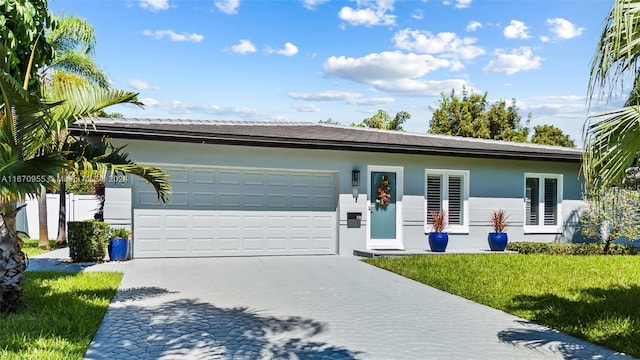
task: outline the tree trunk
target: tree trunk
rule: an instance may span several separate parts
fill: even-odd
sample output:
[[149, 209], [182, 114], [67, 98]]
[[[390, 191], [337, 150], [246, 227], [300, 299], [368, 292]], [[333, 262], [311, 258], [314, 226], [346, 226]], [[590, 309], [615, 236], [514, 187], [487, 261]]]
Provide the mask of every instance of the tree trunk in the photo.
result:
[[41, 190], [37, 197], [38, 202], [39, 214], [39, 235], [38, 248], [44, 250], [50, 250], [48, 231], [48, 222], [47, 205], [46, 188], [43, 186], [41, 186]]
[[104, 216], [105, 194], [105, 186], [104, 182], [99, 181], [94, 183], [94, 194], [98, 197], [99, 201], [98, 208], [96, 213], [94, 217], [95, 219], [100, 221], [104, 221]]
[[1, 208], [5, 209], [6, 214], [0, 214], [0, 313], [4, 314], [15, 311], [18, 307], [22, 296], [24, 292], [23, 286], [26, 281], [24, 273], [28, 265], [25, 254], [21, 251], [22, 245], [22, 241], [16, 236], [16, 214], [22, 207], [16, 208], [16, 204], [5, 204]]
[[66, 183], [63, 179], [60, 182], [60, 190], [59, 188], [60, 200], [58, 226], [58, 233], [56, 241], [56, 245], [65, 245], [67, 241], [66, 224]]

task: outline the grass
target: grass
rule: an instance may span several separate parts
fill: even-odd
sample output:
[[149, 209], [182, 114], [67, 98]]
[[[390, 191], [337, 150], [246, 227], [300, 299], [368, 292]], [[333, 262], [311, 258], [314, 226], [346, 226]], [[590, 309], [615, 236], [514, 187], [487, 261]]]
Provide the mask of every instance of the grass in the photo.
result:
[[6, 360], [21, 359], [61, 359], [82, 359], [106, 312], [108, 306], [122, 278], [122, 273], [83, 272], [79, 273], [47, 272], [27, 272], [26, 292], [19, 310], [15, 313], [0, 317], [0, 359]]
[[[38, 248], [38, 240], [36, 239], [25, 239], [23, 244], [22, 251], [30, 257], [48, 252], [48, 250], [43, 250]], [[55, 240], [49, 240], [49, 245], [52, 249], [56, 249], [57, 247], [55, 243]]]
[[600, 345], [635, 356], [640, 356], [640, 256], [578, 256], [475, 254], [453, 254], [442, 256], [413, 256], [398, 258], [379, 258], [363, 260], [368, 263], [391, 271], [448, 292], [547, 326]]

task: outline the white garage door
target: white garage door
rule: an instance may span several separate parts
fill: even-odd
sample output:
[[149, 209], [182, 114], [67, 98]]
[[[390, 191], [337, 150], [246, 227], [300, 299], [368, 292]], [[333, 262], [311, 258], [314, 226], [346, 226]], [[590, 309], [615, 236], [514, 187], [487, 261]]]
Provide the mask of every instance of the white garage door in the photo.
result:
[[166, 206], [157, 205], [152, 187], [136, 185], [134, 192], [134, 257], [172, 257], [273, 255], [336, 254], [337, 222], [336, 211], [337, 203], [336, 176], [332, 173], [216, 168], [166, 168], [170, 174], [173, 188], [170, 203]]

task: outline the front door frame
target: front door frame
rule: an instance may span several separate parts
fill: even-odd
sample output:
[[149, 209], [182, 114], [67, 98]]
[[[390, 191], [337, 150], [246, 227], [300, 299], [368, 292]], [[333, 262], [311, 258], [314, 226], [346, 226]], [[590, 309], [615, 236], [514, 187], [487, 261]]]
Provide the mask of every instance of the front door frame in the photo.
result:
[[[404, 250], [402, 231], [402, 204], [404, 179], [403, 174], [404, 168], [400, 166], [391, 166], [367, 165], [367, 210], [368, 208], [366, 231], [366, 246], [368, 250], [377, 249], [395, 249]], [[373, 184], [371, 184], [371, 172], [396, 172], [396, 239], [371, 239], [371, 214], [376, 200], [371, 198]]]

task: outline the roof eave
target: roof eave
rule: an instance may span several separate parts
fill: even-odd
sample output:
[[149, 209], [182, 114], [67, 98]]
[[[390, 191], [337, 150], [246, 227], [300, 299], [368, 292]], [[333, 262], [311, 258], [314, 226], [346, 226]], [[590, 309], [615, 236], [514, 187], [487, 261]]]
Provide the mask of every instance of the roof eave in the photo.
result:
[[468, 148], [440, 147], [432, 146], [428, 147], [411, 145], [385, 144], [382, 148], [379, 143], [357, 142], [351, 142], [335, 140], [309, 139], [298, 139], [271, 137], [236, 135], [210, 134], [183, 132], [168, 133], [159, 131], [135, 129], [118, 127], [106, 127], [102, 126], [98, 129], [74, 127], [70, 128], [71, 133], [78, 135], [84, 133], [127, 139], [175, 141], [179, 142], [213, 144], [292, 148], [356, 151], [431, 155], [454, 156], [480, 158], [487, 158], [510, 159], [544, 161], [571, 162], [576, 163], [581, 161], [581, 154], [571, 153], [533, 153], [507, 150], [483, 149], [475, 149], [471, 152]]

